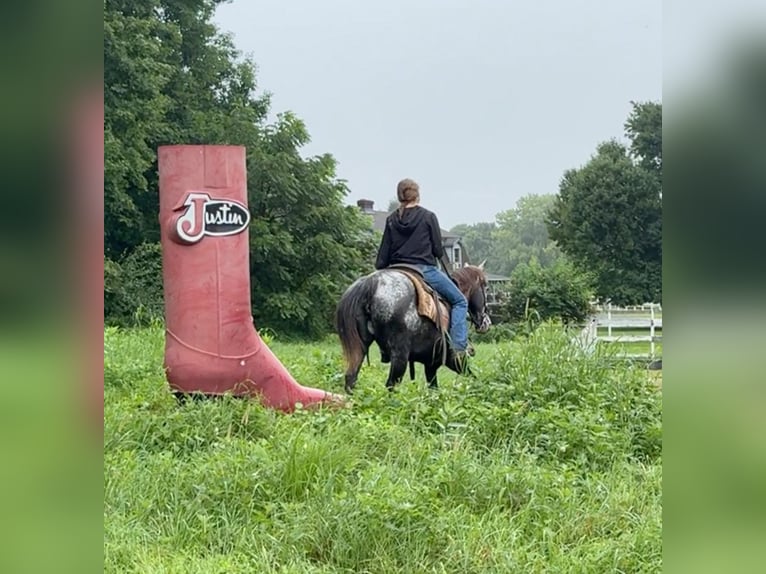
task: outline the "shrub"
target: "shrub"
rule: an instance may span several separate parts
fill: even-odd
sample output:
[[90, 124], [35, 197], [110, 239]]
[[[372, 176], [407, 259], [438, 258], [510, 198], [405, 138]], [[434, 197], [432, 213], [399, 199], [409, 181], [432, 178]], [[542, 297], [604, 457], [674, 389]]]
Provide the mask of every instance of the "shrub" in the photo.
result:
[[537, 323], [549, 320], [561, 320], [564, 324], [585, 322], [590, 310], [590, 301], [593, 295], [591, 275], [581, 271], [568, 261], [560, 259], [549, 267], [542, 267], [534, 258], [530, 263], [517, 266], [511, 276], [510, 286], [506, 294], [503, 309], [504, 318], [511, 322], [532, 322]]
[[111, 324], [118, 322], [118, 318], [124, 315], [124, 311], [122, 307], [124, 302], [121, 293], [122, 269], [119, 263], [105, 256], [104, 259], [104, 314], [105, 322]]
[[143, 243], [134, 250], [120, 263], [105, 259], [105, 298], [104, 305], [105, 323], [123, 326], [145, 326], [164, 318], [164, 308], [161, 247], [159, 243]]

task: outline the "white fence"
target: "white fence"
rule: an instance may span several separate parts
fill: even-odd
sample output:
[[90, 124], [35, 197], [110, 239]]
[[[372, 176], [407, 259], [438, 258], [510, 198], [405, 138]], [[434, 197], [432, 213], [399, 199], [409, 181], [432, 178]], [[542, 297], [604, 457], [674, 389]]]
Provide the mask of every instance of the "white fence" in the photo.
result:
[[[626, 307], [616, 307], [611, 305], [595, 306], [596, 313], [585, 326], [579, 335], [580, 343], [587, 349], [593, 349], [596, 344], [602, 343], [649, 343], [649, 353], [622, 353], [627, 357], [647, 357], [652, 360], [656, 358], [657, 344], [662, 342], [662, 307], [658, 304], [645, 304], [645, 305]], [[622, 330], [641, 331], [646, 331], [646, 334], [621, 334]], [[606, 335], [598, 333], [606, 329]]]

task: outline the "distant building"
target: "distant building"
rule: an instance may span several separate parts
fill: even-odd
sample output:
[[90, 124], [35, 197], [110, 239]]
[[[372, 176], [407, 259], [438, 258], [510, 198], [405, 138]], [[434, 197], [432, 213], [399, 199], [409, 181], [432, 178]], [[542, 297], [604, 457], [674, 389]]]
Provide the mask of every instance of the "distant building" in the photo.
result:
[[[443, 229], [441, 229], [442, 240], [445, 253], [454, 270], [470, 263], [470, 261], [460, 236]], [[372, 228], [383, 233], [385, 228], [386, 220], [390, 212], [378, 210], [374, 210], [374, 204], [373, 200], [361, 199], [357, 201], [357, 205], [363, 213], [372, 217]]]

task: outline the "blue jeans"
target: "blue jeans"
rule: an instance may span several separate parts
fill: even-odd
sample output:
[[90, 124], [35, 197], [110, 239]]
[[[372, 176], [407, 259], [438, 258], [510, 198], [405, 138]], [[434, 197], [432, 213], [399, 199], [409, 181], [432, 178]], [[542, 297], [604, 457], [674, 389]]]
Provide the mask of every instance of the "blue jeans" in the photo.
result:
[[426, 282], [451, 305], [452, 309], [450, 315], [449, 334], [452, 348], [458, 351], [465, 351], [468, 343], [467, 308], [467, 301], [465, 297], [448, 275], [443, 272], [435, 266], [425, 265], [418, 265]]

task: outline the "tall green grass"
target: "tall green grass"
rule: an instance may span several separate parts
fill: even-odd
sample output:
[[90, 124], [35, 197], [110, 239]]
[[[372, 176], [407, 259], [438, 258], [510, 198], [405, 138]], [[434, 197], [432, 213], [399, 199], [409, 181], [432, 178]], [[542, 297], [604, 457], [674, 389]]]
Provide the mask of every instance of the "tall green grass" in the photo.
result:
[[[163, 334], [159, 328], [125, 332], [105, 331], [105, 572], [261, 572], [268, 573], [435, 572], [658, 572], [661, 568], [661, 397], [642, 369], [617, 364], [601, 353], [589, 356], [579, 352], [557, 330], [542, 328], [523, 342], [478, 345], [473, 378], [440, 371], [440, 390], [428, 391], [421, 371], [415, 382], [405, 381], [392, 395], [383, 388], [387, 367], [376, 362], [363, 368], [351, 407], [339, 410], [320, 409], [284, 415], [236, 398], [178, 404], [169, 393], [162, 372]], [[276, 342], [271, 347], [300, 383], [341, 392], [342, 367], [338, 345], [332, 340], [312, 345]]]

